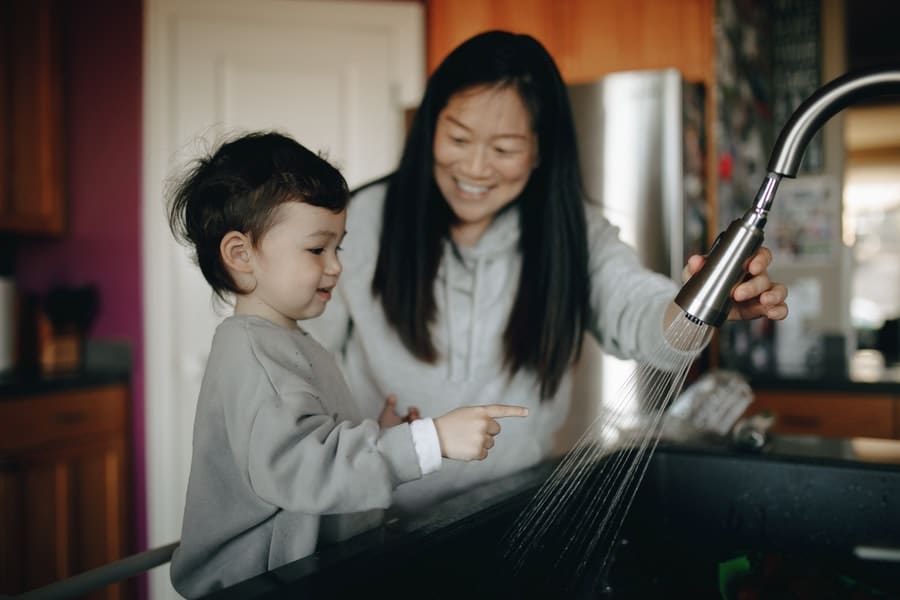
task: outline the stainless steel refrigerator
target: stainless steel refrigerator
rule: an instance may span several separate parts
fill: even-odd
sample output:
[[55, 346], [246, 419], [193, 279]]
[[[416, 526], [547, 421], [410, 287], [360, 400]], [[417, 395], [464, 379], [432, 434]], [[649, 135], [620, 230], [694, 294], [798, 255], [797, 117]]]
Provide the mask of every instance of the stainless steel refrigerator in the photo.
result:
[[[705, 155], [705, 92], [703, 84], [687, 82], [676, 69], [615, 72], [594, 82], [569, 86], [585, 186], [589, 196], [601, 205], [607, 218], [619, 227], [621, 238], [635, 248], [645, 266], [679, 281], [687, 256], [705, 250], [707, 225]], [[589, 336], [576, 369], [571, 412], [557, 439], [556, 450], [560, 453], [570, 449], [581, 435], [607, 407], [620, 403], [623, 386], [637, 365], [632, 361], [622, 361], [602, 353], [593, 338]], [[640, 397], [635, 393], [633, 405], [627, 409], [635, 415], [640, 413]]]

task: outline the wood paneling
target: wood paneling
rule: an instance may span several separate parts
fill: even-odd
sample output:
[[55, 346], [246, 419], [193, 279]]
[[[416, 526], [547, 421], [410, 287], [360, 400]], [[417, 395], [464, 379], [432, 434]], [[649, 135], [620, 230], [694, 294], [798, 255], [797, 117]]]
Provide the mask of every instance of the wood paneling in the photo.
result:
[[0, 171], [0, 201], [0, 231], [58, 235], [64, 231], [66, 220], [64, 196], [62, 86], [62, 17], [60, 0], [37, 0], [26, 2], [15, 0], [0, 0], [0, 10], [5, 22], [2, 27], [4, 49], [0, 51], [0, 64], [4, 64], [2, 93], [7, 96], [0, 102], [0, 145], [4, 146], [0, 156], [6, 155], [5, 167]]
[[776, 419], [773, 428], [774, 433], [824, 436], [829, 437], [855, 437], [898, 438], [898, 432], [895, 427], [895, 412], [898, 399], [891, 395], [827, 392], [809, 392], [778, 390], [760, 390], [755, 392], [755, 399], [746, 412], [751, 414], [766, 410], [774, 412]]
[[570, 83], [588, 81], [614, 71], [672, 67], [679, 68], [689, 80], [708, 82], [712, 72], [713, 20], [713, 0], [612, 0], [601, 2], [591, 0], [525, 0], [520, 2], [480, 0], [432, 0], [427, 3], [428, 71], [432, 71], [452, 48], [476, 33], [490, 29], [502, 29], [531, 34], [544, 44], [556, 60], [565, 79]]
[[[90, 389], [0, 400], [0, 521], [3, 527], [0, 545], [0, 595], [19, 593], [60, 580], [124, 557], [130, 552], [129, 513], [130, 515], [127, 389], [124, 384]], [[87, 597], [111, 599], [129, 596], [131, 583], [123, 583], [106, 587]]]

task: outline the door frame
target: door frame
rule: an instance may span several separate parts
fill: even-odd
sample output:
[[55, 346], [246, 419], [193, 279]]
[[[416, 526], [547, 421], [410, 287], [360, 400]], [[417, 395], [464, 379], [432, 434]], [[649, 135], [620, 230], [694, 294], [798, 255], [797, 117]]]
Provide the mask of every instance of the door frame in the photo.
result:
[[[225, 15], [253, 19], [266, 7], [278, 12], [278, 18], [297, 18], [302, 4], [302, 23], [345, 24], [388, 31], [391, 41], [389, 68], [399, 108], [414, 106], [420, 101], [425, 77], [425, 15], [423, 2], [295, 0], [144, 0], [144, 45], [141, 228], [144, 348], [144, 407], [147, 546], [153, 548], [176, 541], [180, 533], [184, 496], [183, 490], [173, 489], [167, 474], [183, 467], [181, 457], [190, 451], [172, 430], [179, 417], [175, 388], [177, 355], [171, 323], [177, 322], [174, 281], [166, 269], [174, 262], [176, 249], [165, 216], [163, 200], [167, 181], [174, 166], [176, 133], [169, 97], [174, 93], [172, 55], [169, 45], [172, 27], [181, 18]], [[150, 573], [150, 597], [169, 597], [171, 592], [167, 569]]]

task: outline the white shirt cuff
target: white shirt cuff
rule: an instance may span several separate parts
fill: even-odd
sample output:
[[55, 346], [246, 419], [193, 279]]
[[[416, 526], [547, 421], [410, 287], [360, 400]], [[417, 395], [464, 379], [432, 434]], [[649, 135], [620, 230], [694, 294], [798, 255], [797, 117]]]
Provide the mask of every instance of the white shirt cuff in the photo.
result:
[[440, 469], [442, 459], [439, 438], [432, 418], [420, 418], [410, 422], [410, 429], [420, 468], [423, 476]]

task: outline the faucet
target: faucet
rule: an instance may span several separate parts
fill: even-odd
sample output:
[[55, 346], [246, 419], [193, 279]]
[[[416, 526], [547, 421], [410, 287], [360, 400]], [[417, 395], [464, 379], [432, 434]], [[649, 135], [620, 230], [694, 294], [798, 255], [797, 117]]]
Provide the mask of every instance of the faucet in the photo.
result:
[[761, 245], [764, 237], [763, 231], [778, 185], [783, 177], [796, 178], [805, 148], [818, 129], [835, 114], [858, 100], [877, 96], [900, 94], [900, 66], [885, 68], [872, 68], [844, 74], [814, 92], [796, 109], [781, 131], [772, 151], [767, 168], [768, 172], [756, 196], [752, 207], [740, 218], [734, 221], [715, 240], [702, 269], [687, 281], [676, 296], [675, 301], [691, 322], [719, 327], [727, 318], [733, 290], [746, 276], [746, 265]]

